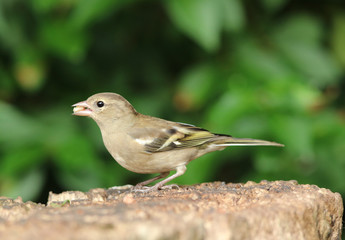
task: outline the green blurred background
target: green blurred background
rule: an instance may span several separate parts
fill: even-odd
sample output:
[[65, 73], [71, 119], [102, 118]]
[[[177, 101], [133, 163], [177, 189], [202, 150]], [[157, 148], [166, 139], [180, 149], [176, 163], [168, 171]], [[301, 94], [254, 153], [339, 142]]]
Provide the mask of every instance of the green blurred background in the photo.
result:
[[272, 0], [174, 0], [168, 1], [110, 0], [0, 0], [0, 195], [11, 197], [22, 196], [24, 200], [46, 202], [49, 191], [79, 190], [86, 191], [92, 188], [136, 183], [150, 177], [129, 172], [118, 165], [105, 150], [98, 127], [91, 119], [72, 116], [72, 104], [84, 100], [92, 94], [105, 91], [119, 93], [129, 100], [139, 112], [175, 121], [190, 123], [218, 133], [276, 141], [285, 144], [286, 148], [260, 147], [234, 147], [207, 155], [190, 163], [186, 173], [174, 182], [181, 184], [192, 184], [209, 181], [241, 182], [267, 180], [296, 180], [300, 183], [315, 184], [345, 195], [345, 70], [345, 5], [344, 1]]

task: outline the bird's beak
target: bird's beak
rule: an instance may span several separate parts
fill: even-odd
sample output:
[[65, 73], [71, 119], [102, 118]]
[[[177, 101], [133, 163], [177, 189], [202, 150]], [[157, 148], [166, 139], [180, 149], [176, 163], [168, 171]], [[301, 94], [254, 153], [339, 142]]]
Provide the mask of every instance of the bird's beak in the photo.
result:
[[73, 115], [82, 116], [90, 116], [92, 112], [92, 110], [91, 110], [89, 105], [85, 102], [87, 101], [84, 101], [77, 103], [73, 105], [72, 104], [73, 110]]

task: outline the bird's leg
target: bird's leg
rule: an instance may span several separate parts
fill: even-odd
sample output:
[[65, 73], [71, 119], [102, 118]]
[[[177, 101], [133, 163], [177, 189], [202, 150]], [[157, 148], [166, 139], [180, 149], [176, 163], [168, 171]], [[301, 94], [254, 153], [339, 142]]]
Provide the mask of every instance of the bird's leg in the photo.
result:
[[152, 182], [165, 177], [169, 175], [170, 172], [165, 172], [161, 173], [157, 176], [151, 179], [141, 182], [135, 185], [137, 186], [133, 187], [137, 189], [147, 185], [148, 184]]
[[[160, 189], [164, 186], [163, 185], [179, 176], [183, 175], [187, 169], [185, 165], [181, 165], [176, 168], [176, 173], [165, 179], [159, 182], [153, 186], [145, 190], [146, 191], [151, 191]], [[176, 185], [171, 185], [174, 186], [178, 186]]]

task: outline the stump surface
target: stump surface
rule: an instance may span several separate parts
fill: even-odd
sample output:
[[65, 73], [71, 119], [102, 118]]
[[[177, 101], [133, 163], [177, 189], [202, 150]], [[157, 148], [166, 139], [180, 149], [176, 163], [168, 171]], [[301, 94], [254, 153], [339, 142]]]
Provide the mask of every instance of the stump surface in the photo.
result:
[[131, 191], [125, 187], [117, 189], [93, 189], [86, 193], [75, 191], [66, 192], [59, 194], [50, 194], [47, 206], [30, 202], [23, 203], [20, 198], [13, 200], [5, 197], [0, 198], [0, 239], [175, 239], [305, 239], [341, 239], [343, 204], [340, 194], [312, 185], [299, 185], [294, 181], [279, 181], [271, 182], [263, 181], [259, 183], [249, 182], [242, 184], [227, 184], [220, 182], [208, 183], [192, 186], [184, 186], [179, 189], [163, 190], [145, 193]]

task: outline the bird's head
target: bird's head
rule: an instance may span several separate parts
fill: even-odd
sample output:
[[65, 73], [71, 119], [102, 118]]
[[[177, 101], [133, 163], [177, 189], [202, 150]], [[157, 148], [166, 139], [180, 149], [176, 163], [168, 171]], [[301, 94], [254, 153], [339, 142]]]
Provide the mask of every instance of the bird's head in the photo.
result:
[[137, 113], [130, 103], [124, 98], [120, 95], [115, 93], [99, 93], [94, 95], [93, 95], [86, 100], [72, 105], [73, 109], [73, 115], [82, 116], [87, 116], [92, 118], [98, 123], [104, 123], [108, 121], [113, 121], [128, 116], [132, 116], [137, 114]]

